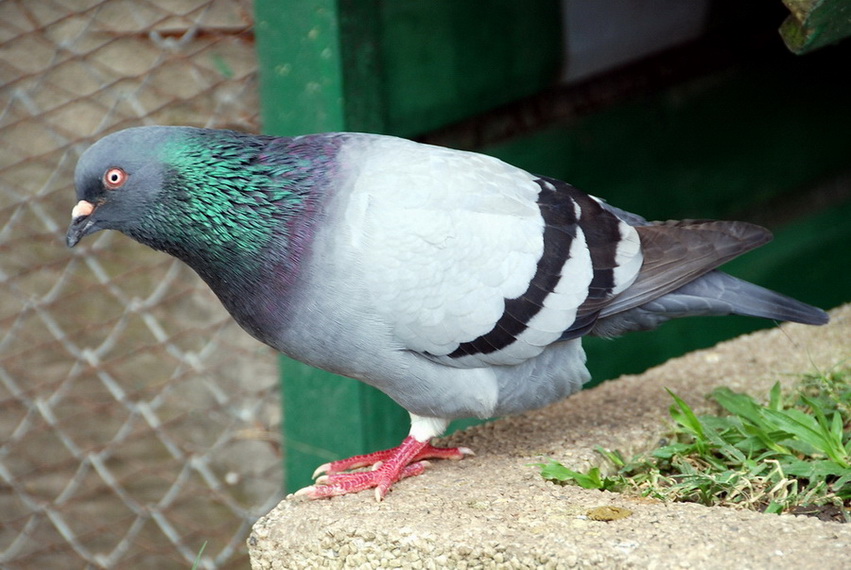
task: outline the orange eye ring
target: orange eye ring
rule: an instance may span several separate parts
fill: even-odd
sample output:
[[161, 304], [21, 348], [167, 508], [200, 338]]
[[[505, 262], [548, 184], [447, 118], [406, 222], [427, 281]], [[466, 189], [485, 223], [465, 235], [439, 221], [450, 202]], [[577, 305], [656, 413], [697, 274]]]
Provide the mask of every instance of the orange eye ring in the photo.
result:
[[116, 167], [112, 167], [106, 171], [103, 177], [103, 184], [109, 189], [117, 189], [124, 185], [129, 175], [123, 169]]

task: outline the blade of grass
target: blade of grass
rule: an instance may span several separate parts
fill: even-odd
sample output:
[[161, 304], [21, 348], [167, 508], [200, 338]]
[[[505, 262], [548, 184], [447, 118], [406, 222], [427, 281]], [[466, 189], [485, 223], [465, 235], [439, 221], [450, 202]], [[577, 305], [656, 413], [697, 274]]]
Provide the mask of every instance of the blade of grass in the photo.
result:
[[197, 554], [192, 567], [192, 570], [196, 570], [201, 560], [201, 558], [207, 544], [207, 541], [205, 541], [200, 548], [200, 549]]
[[666, 388], [667, 393], [675, 400], [675, 406], [671, 406], [670, 412], [673, 419], [693, 435], [700, 440], [706, 440], [703, 426], [698, 418], [689, 405], [670, 390]]
[[791, 409], [779, 411], [765, 409], [764, 414], [780, 429], [810, 445], [844, 467], [850, 467], [845, 451], [840, 439], [839, 446], [833, 439], [830, 427], [826, 425], [826, 419], [822, 418], [823, 424], [815, 417], [806, 414], [796, 409]]
[[783, 407], [783, 400], [781, 388], [781, 384], [779, 382], [775, 382], [770, 391], [769, 395], [769, 399], [768, 408], [775, 410], [781, 410]]
[[605, 485], [603, 480], [600, 475], [600, 470], [596, 467], [592, 468], [586, 473], [577, 472], [569, 469], [560, 463], [553, 460], [546, 464], [534, 464], [541, 468], [541, 476], [548, 480], [562, 482], [566, 482], [571, 481], [586, 489], [603, 489]]

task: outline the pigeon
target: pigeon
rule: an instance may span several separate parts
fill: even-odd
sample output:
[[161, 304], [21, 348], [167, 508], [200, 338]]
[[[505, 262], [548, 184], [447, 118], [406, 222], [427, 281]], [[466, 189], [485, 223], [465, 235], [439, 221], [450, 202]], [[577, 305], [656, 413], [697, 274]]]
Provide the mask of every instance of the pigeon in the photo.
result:
[[454, 418], [492, 418], [539, 408], [577, 392], [590, 378], [581, 341], [584, 335], [611, 337], [656, 327], [674, 317], [737, 314], [820, 326], [829, 320], [824, 311], [717, 270], [721, 264], [771, 240], [770, 231], [746, 222], [699, 220], [653, 222], [613, 206], [562, 181], [532, 174], [487, 155], [423, 144], [391, 136], [360, 133], [328, 133], [283, 137], [187, 127], [150, 126], [125, 129], [102, 138], [83, 153], [75, 170], [76, 199], [66, 240], [71, 248], [87, 235], [109, 228], [185, 262], [208, 284], [235, 320], [256, 339], [297, 360], [374, 386], [410, 412], [410, 434], [395, 448], [328, 463], [317, 470], [315, 483], [296, 494], [315, 499], [372, 489], [380, 501], [398, 480], [422, 473], [430, 459], [461, 459], [473, 452], [465, 448], [441, 448], [431, 444]]

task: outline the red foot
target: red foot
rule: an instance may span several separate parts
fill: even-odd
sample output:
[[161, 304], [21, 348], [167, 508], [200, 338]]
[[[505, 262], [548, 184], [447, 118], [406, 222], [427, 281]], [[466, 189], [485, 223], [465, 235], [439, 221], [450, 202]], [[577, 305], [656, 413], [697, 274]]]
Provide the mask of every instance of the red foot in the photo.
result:
[[[409, 435], [398, 447], [337, 461], [320, 466], [314, 473], [314, 477], [322, 473], [327, 474], [318, 478], [315, 485], [297, 491], [295, 495], [313, 498], [321, 498], [357, 492], [370, 488], [376, 488], [375, 495], [377, 500], [381, 501], [394, 483], [404, 478], [421, 474], [428, 464], [424, 459], [449, 459], [458, 460], [474, 453], [466, 448], [440, 448], [432, 446], [429, 442], [421, 442]], [[347, 470], [374, 465], [374, 470], [348, 473], [343, 472]]]

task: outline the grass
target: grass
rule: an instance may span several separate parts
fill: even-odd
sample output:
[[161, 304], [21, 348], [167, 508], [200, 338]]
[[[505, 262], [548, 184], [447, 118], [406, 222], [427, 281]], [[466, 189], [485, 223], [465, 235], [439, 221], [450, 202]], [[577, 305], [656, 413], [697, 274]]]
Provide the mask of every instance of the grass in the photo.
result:
[[207, 544], [207, 541], [205, 541], [200, 548], [200, 549], [196, 555], [192, 568], [192, 570], [197, 570], [198, 567], [201, 561], [201, 558]]
[[538, 465], [544, 478], [554, 481], [577, 484], [588, 489], [600, 489], [652, 497], [663, 500], [747, 508], [772, 513], [813, 514], [826, 520], [851, 521], [851, 367], [843, 367], [823, 375], [805, 376], [789, 394], [783, 394], [778, 383], [772, 388], [767, 403], [760, 403], [750, 396], [722, 388], [715, 389], [710, 397], [720, 406], [722, 414], [698, 416], [686, 402], [669, 391], [674, 402], [669, 411], [675, 425], [660, 447], [626, 460], [621, 452], [596, 448], [613, 467], [611, 475], [605, 475], [598, 466], [584, 472], [572, 471], [556, 461]]

